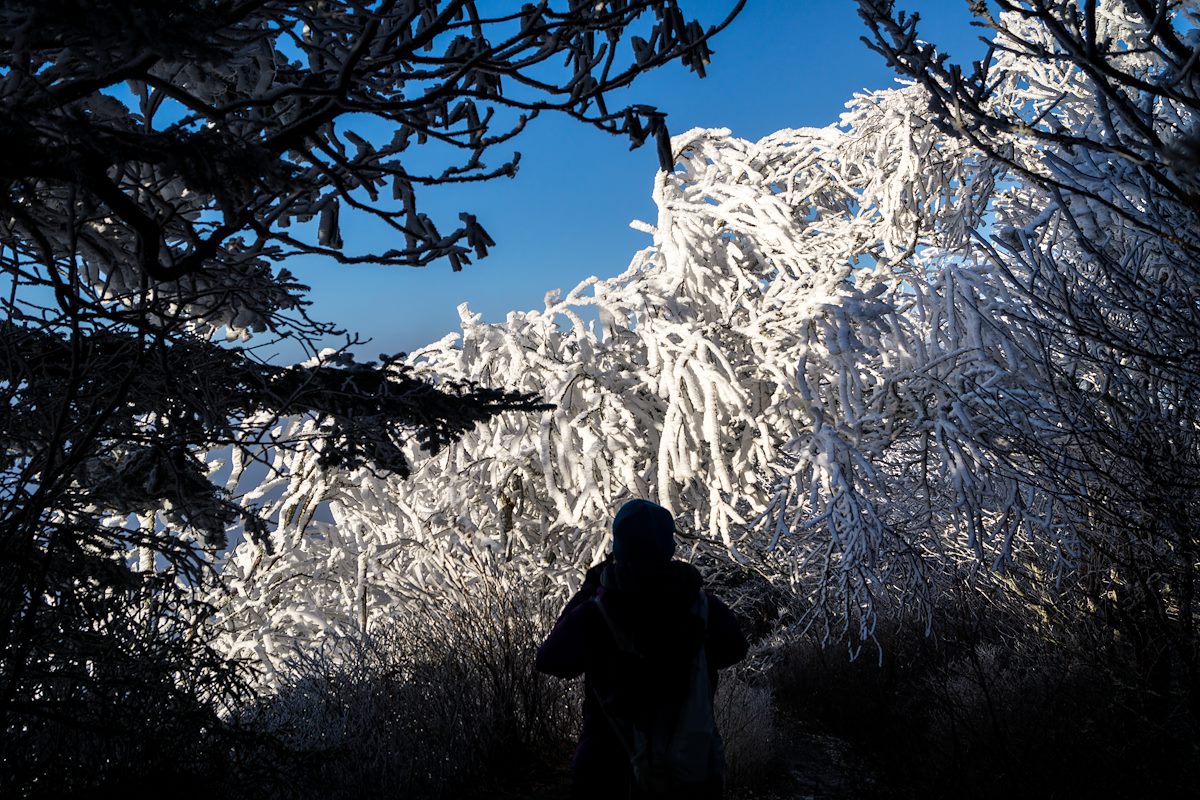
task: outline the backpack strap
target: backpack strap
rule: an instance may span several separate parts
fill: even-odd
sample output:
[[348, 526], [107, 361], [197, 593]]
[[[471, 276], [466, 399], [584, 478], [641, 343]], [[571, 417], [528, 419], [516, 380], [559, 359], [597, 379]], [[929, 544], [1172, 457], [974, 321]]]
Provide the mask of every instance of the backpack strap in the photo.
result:
[[[603, 697], [593, 683], [590, 688], [600, 710], [609, 724], [609, 728], [620, 744], [631, 764], [637, 757], [639, 749], [631, 736], [632, 732], [625, 729], [613, 713], [611, 707], [612, 699]], [[595, 594], [590, 601], [598, 609], [620, 652], [640, 658], [641, 654], [635, 649], [632, 640], [614, 621], [600, 596]]]
[[595, 595], [590, 599], [599, 611], [601, 616], [619, 649], [624, 653], [637, 656], [641, 655], [628, 635], [613, 619], [601, 596]]
[[696, 601], [693, 606], [693, 611], [702, 621], [706, 635], [707, 633], [709, 618], [709, 604], [707, 594], [702, 587], [698, 592], [698, 596]]

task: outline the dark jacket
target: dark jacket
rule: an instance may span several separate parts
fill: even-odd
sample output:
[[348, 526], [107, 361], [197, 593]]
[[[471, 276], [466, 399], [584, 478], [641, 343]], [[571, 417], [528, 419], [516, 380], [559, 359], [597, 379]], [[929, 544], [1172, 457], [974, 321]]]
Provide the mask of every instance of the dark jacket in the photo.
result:
[[698, 571], [690, 564], [672, 560], [661, 573], [643, 582], [642, 589], [621, 583], [616, 570], [604, 563], [588, 571], [582, 588], [570, 599], [545, 642], [539, 647], [535, 663], [538, 670], [564, 679], [585, 675], [583, 728], [572, 766], [578, 772], [601, 774], [627, 769], [629, 763], [596, 698], [597, 689], [603, 694], [612, 684], [612, 654], [618, 648], [598, 607], [589, 600], [600, 594], [613, 621], [631, 638], [638, 652], [646, 655], [650, 667], [639, 687], [646, 702], [687, 690], [678, 684], [679, 663], [690, 663], [701, 641], [705, 645], [713, 692], [717, 684], [717, 670], [732, 665], [746, 656], [748, 645], [731, 610], [717, 598], [708, 594], [708, 622], [706, 632], [691, 612], [703, 584]]

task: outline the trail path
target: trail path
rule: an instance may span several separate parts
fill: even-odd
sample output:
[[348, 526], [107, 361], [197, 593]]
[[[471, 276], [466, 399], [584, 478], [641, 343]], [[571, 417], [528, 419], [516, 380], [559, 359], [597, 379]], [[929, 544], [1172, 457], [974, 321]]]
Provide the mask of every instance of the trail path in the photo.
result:
[[[875, 797], [897, 797], [879, 784], [872, 768], [846, 741], [795, 721], [779, 720], [778, 725], [779, 754], [771, 774], [752, 782], [758, 786], [732, 788], [726, 792], [726, 800], [868, 800]], [[569, 751], [557, 763], [539, 768], [532, 768], [524, 779], [486, 795], [493, 800], [570, 800]]]

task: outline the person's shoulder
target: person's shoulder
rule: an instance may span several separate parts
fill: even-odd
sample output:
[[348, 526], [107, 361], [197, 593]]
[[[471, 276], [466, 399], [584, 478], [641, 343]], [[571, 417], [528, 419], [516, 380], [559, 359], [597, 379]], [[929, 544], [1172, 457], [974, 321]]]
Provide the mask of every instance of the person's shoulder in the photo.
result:
[[716, 668], [725, 668], [743, 659], [748, 654], [748, 643], [736, 613], [720, 598], [706, 591], [708, 602], [708, 634], [709, 656]]
[[680, 560], [671, 560], [667, 566], [667, 582], [678, 591], [692, 593], [702, 590], [703, 585], [703, 578], [699, 570], [691, 563]]
[[593, 565], [587, 569], [582, 587], [597, 587], [601, 585], [604, 572], [608, 567], [610, 562], [606, 560]]
[[714, 611], [719, 614], [734, 616], [734, 613], [729, 605], [718, 595], [707, 588], [703, 590], [706, 597], [710, 613]]
[[702, 590], [707, 600], [708, 617], [710, 626], [728, 629], [740, 629], [740, 622], [737, 613], [733, 611], [732, 607], [710, 589], [706, 588]]

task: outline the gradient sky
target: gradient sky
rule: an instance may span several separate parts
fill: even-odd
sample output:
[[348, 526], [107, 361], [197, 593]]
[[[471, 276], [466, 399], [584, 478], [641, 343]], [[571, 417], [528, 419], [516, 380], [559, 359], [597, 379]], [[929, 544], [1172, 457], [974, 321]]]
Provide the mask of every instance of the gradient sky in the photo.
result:
[[[335, 322], [373, 341], [355, 350], [361, 359], [414, 349], [458, 329], [457, 305], [465, 301], [487, 321], [502, 321], [509, 310], [542, 309], [545, 292], [554, 288], [569, 289], [588, 276], [610, 277], [622, 272], [636, 251], [650, 244], [650, 237], [628, 227], [631, 219], [656, 220], [650, 192], [657, 164], [653, 142], [631, 153], [626, 142], [559, 116], [540, 118], [512, 144], [523, 155], [516, 178], [425, 192], [417, 202], [444, 230], [455, 227], [459, 210], [475, 213], [497, 244], [490, 255], [455, 274], [442, 262], [423, 268], [343, 266], [312, 258], [287, 264], [301, 281], [312, 286], [310, 314], [316, 319]], [[879, 56], [858, 39], [866, 31], [851, 0], [749, 0], [746, 10], [711, 44], [715, 52], [705, 80], [675, 64], [646, 76], [610, 101], [610, 108], [636, 102], [652, 104], [667, 112], [672, 134], [698, 126], [730, 128], [735, 136], [754, 140], [781, 128], [825, 125], [836, 121], [853, 92], [888, 87], [894, 79]], [[903, 0], [899, 5], [921, 12], [921, 33], [963, 64], [984, 55], [979, 29], [971, 27], [966, 0]], [[341, 232], [349, 250], [368, 249], [386, 233], [369, 222], [344, 213]], [[709, 24], [731, 6], [728, 0], [684, 0], [685, 12]], [[281, 361], [294, 361], [299, 355], [282, 347], [275, 349]]]

